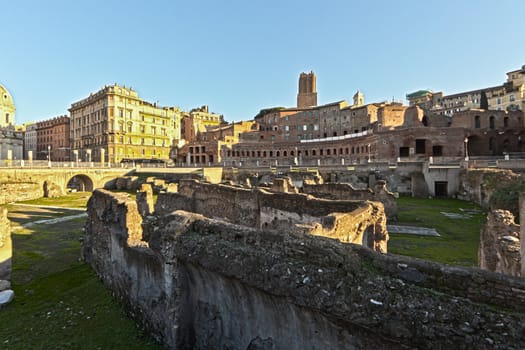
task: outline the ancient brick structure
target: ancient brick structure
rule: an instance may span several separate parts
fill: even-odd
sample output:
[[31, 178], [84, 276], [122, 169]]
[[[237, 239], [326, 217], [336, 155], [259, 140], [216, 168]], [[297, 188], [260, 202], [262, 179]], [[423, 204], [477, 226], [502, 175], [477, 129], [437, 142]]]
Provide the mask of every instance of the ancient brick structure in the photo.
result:
[[372, 188], [362, 189], [355, 189], [351, 184], [345, 183], [308, 184], [303, 184], [302, 190], [303, 192], [314, 196], [320, 198], [343, 200], [366, 200], [377, 201], [383, 203], [387, 217], [390, 219], [396, 219], [397, 215], [397, 204], [393, 193], [390, 192], [386, 187], [386, 182], [383, 180], [379, 180]]
[[520, 226], [515, 224], [513, 215], [509, 211], [503, 210], [496, 210], [489, 212], [485, 226], [481, 230], [479, 251], [478, 254], [478, 264], [480, 268], [513, 276], [521, 276], [521, 259], [519, 234], [520, 230]]
[[[276, 231], [258, 230], [181, 211], [167, 213], [142, 222], [135, 202], [126, 194], [115, 194], [97, 189], [89, 201], [83, 255], [106, 285], [138, 321], [167, 347], [174, 349], [328, 349], [440, 349], [449, 348], [496, 349], [525, 347], [525, 280], [472, 268], [452, 267], [410, 258], [376, 253], [363, 247], [315, 236], [289, 234], [288, 230]], [[194, 205], [203, 200], [202, 193], [193, 190]], [[237, 196], [240, 200], [250, 194], [240, 191]], [[224, 203], [222, 208], [227, 209], [230, 203]]]
[[299, 84], [297, 99], [297, 108], [304, 108], [308, 107], [317, 106], [316, 78], [314, 71], [309, 73], [300, 73]]
[[291, 193], [271, 193], [261, 189], [248, 189], [230, 186], [222, 184], [218, 185], [203, 183], [193, 180], [184, 180], [179, 183], [179, 193], [159, 193], [154, 211], [157, 215], [169, 213], [175, 210], [183, 210], [200, 214], [212, 218], [224, 219], [232, 223], [259, 229], [284, 230], [330, 237], [346, 242], [361, 244], [379, 252], [387, 252], [388, 234], [386, 228], [386, 218], [383, 205], [379, 202], [365, 201], [337, 200], [328, 201], [303, 194]]

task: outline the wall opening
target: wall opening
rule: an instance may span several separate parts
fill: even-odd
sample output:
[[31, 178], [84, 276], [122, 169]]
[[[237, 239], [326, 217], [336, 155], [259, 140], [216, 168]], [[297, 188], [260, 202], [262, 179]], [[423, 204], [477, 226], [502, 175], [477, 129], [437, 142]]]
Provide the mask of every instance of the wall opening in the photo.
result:
[[399, 157], [409, 157], [409, 147], [400, 147], [399, 150]]
[[415, 152], [417, 154], [425, 154], [426, 152], [426, 140], [424, 139], [416, 139], [416, 143]]
[[374, 248], [374, 237], [375, 233], [374, 226], [369, 226], [365, 231], [363, 234], [362, 239], [362, 246], [366, 247], [373, 250]]
[[434, 186], [435, 197], [448, 197], [448, 182], [446, 181], [435, 181]]
[[67, 182], [67, 183], [66, 187], [68, 191], [81, 192], [92, 192], [94, 188], [93, 181], [86, 175], [77, 175], [73, 177]]

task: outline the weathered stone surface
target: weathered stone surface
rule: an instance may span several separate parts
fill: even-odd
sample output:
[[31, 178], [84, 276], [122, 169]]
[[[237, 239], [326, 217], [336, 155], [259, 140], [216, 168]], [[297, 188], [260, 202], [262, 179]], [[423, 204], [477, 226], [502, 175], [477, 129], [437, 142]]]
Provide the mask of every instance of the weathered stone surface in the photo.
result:
[[6, 280], [0, 280], [0, 291], [7, 290], [7, 289], [11, 289], [11, 285], [10, 281]]
[[0, 280], [5, 280], [9, 281], [11, 279], [12, 259], [12, 245], [10, 223], [7, 217], [7, 209], [3, 207], [0, 207]]
[[514, 276], [520, 276], [521, 265], [520, 242], [519, 236], [520, 228], [514, 221], [514, 215], [506, 210], [492, 210], [487, 217], [487, 221], [480, 234], [480, 244], [478, 254], [478, 263], [480, 268]]
[[197, 214], [180, 211], [147, 218], [143, 223], [143, 232], [137, 224], [140, 220], [135, 202], [125, 195], [96, 190], [90, 200], [88, 210], [89, 217], [83, 247], [84, 255], [104, 282], [127, 307], [130, 313], [169, 348], [184, 349], [226, 348], [231, 349], [369, 349], [441, 349], [445, 348], [498, 349], [525, 348], [525, 280], [478, 269], [454, 267], [387, 254], [379, 254], [360, 246], [321, 237], [291, 234], [281, 231], [265, 231], [206, 218]]
[[149, 215], [153, 212], [154, 208], [154, 203], [152, 186], [149, 184], [142, 184], [140, 190], [136, 194], [136, 200], [139, 212], [142, 217]]
[[157, 214], [169, 213], [175, 210], [183, 210], [198, 213], [207, 217], [224, 219], [233, 223], [260, 229], [283, 230], [336, 238], [344, 242], [362, 244], [374, 250], [386, 253], [387, 249], [388, 233], [386, 227], [386, 218], [382, 203], [373, 201], [328, 200], [316, 198], [305, 194], [285, 193], [280, 192], [271, 193], [261, 189], [249, 189], [221, 184], [217, 185], [204, 183], [194, 180], [180, 180], [178, 193], [162, 193], [158, 196], [155, 208]]
[[372, 188], [368, 189], [355, 189], [352, 185], [344, 183], [330, 183], [315, 185], [304, 183], [302, 190], [303, 192], [314, 196], [320, 198], [343, 200], [364, 200], [377, 201], [383, 203], [386, 215], [390, 220], [395, 220], [397, 216], [397, 204], [393, 193], [389, 192], [386, 186], [386, 181], [382, 180], [378, 180]]
[[50, 198], [54, 198], [59, 197], [65, 195], [64, 189], [52, 182], [45, 180], [47, 181], [44, 181], [43, 193], [44, 197]]
[[122, 176], [117, 178], [115, 181], [115, 188], [118, 190], [137, 190], [140, 188], [141, 182], [139, 181], [139, 177], [135, 176]]
[[[501, 206], [491, 207], [491, 199], [495, 191], [512, 183], [518, 183], [523, 180], [523, 176], [510, 170], [498, 169], [470, 169], [462, 174], [460, 190], [458, 194], [458, 198], [476, 203], [485, 209], [510, 209], [508, 208], [502, 208]], [[517, 211], [512, 214], [518, 215]]]
[[281, 178], [278, 178], [274, 179], [271, 188], [271, 190], [276, 192], [291, 193], [296, 193], [300, 192], [298, 190], [293, 184], [290, 177], [285, 177]]
[[43, 197], [44, 193], [43, 190], [43, 186], [37, 183], [25, 182], [14, 182], [12, 183], [0, 183], [0, 205], [10, 203], [10, 202], [21, 201], [39, 198]]

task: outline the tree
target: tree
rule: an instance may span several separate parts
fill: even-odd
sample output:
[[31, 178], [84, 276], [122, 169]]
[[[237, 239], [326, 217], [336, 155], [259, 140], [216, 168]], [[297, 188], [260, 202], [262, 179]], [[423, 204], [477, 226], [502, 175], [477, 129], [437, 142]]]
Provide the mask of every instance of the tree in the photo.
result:
[[483, 91], [481, 92], [480, 101], [480, 109], [487, 110], [488, 110], [488, 100], [485, 91]]

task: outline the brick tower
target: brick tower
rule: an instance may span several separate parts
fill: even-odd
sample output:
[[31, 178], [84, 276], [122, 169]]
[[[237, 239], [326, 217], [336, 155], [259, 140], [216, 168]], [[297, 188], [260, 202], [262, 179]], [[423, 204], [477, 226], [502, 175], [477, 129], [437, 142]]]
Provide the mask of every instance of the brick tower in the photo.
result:
[[308, 107], [317, 106], [316, 78], [315, 74], [312, 70], [310, 73], [301, 73], [299, 79], [299, 88], [297, 98], [297, 108], [304, 108]]

